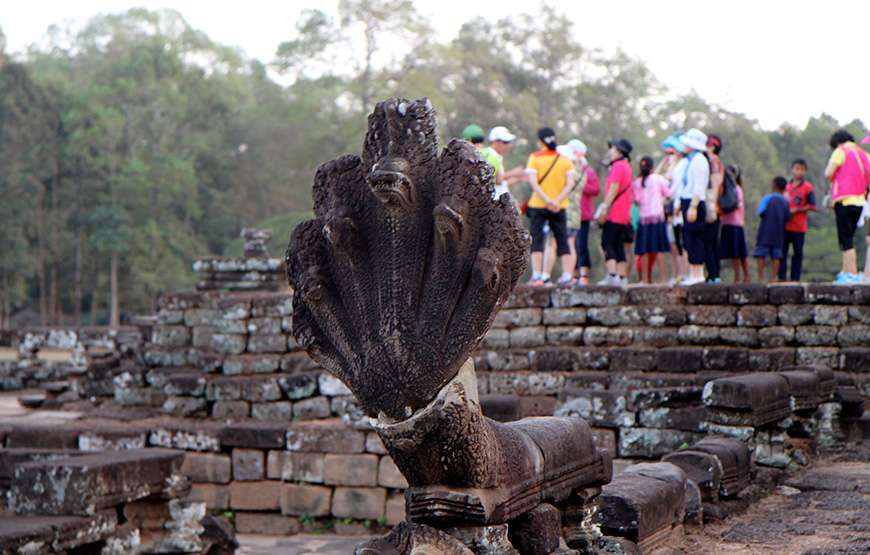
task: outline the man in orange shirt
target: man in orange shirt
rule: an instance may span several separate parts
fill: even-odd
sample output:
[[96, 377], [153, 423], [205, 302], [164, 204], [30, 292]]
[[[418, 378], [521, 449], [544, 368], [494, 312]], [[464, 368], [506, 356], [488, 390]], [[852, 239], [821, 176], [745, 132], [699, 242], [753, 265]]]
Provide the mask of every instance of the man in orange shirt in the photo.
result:
[[790, 246], [794, 249], [789, 280], [797, 282], [801, 280], [804, 242], [808, 228], [808, 211], [816, 211], [816, 201], [813, 185], [805, 179], [807, 171], [807, 162], [802, 159], [796, 159], [791, 166], [792, 178], [786, 189], [786, 193], [789, 203], [791, 218], [785, 226], [785, 235], [783, 249], [783, 256], [778, 275], [780, 281], [785, 281], [788, 274], [788, 257]]
[[549, 281], [549, 274], [543, 272], [544, 225], [547, 224], [556, 241], [557, 253], [562, 263], [562, 275], [559, 280], [560, 284], [571, 283], [573, 268], [568, 267], [570, 263], [570, 247], [567, 240], [567, 226], [566, 209], [569, 203], [568, 196], [574, 184], [574, 167], [572, 161], [558, 153], [555, 132], [550, 128], [545, 127], [538, 131], [539, 150], [531, 154], [528, 160], [526, 171], [527, 180], [532, 187], [533, 193], [528, 203], [527, 215], [530, 219], [532, 275], [528, 285], [541, 286]]

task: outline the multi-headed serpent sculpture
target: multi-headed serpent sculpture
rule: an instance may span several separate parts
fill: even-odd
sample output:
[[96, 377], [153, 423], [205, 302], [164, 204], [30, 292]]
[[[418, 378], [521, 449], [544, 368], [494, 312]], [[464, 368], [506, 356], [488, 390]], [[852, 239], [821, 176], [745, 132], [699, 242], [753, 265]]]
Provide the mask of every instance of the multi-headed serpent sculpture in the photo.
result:
[[575, 489], [609, 480], [609, 460], [594, 447], [588, 425], [577, 418], [532, 418], [502, 425], [481, 415], [473, 364], [469, 357], [525, 270], [529, 238], [508, 195], [492, 201], [492, 171], [470, 143], [453, 139], [439, 154], [435, 114], [428, 100], [391, 99], [378, 104], [370, 116], [362, 156], [345, 156], [323, 164], [316, 173], [313, 189], [315, 219], [301, 223], [294, 231], [286, 256], [288, 278], [294, 289], [293, 331], [310, 355], [351, 389], [410, 485], [406, 493], [407, 522], [388, 537], [360, 552], [380, 553], [388, 543], [399, 553], [410, 553], [415, 545], [439, 534], [434, 528], [506, 523], [544, 502], [565, 500]]

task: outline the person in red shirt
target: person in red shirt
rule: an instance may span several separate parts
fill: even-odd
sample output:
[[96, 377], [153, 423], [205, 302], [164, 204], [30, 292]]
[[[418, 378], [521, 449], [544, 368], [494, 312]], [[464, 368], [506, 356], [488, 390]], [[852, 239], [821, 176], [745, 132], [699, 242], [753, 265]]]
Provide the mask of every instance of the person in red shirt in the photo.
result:
[[785, 227], [785, 235], [783, 249], [783, 257], [778, 276], [780, 281], [785, 281], [788, 274], [788, 257], [790, 246], [794, 250], [791, 263], [790, 280], [797, 282], [801, 279], [805, 235], [808, 230], [808, 211], [816, 211], [816, 201], [813, 185], [805, 179], [807, 171], [807, 162], [802, 159], [796, 159], [793, 163], [791, 168], [792, 178], [788, 184], [785, 193], [789, 201], [791, 217]]
[[631, 227], [631, 186], [633, 177], [630, 162], [630, 155], [633, 149], [631, 143], [625, 139], [608, 141], [610, 159], [609, 170], [606, 182], [605, 200], [599, 207], [598, 221], [602, 228], [601, 244], [604, 251], [607, 275], [598, 285], [607, 285], [626, 286], [628, 269], [624, 241]]

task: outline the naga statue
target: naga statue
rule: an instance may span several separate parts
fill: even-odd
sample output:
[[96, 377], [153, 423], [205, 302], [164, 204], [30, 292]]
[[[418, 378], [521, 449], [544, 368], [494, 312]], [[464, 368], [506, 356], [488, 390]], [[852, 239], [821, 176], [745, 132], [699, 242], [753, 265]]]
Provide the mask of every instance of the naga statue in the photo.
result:
[[[530, 418], [503, 424], [482, 416], [473, 362], [470, 357], [526, 269], [529, 237], [508, 194], [493, 201], [493, 171], [469, 142], [453, 140], [440, 152], [434, 108], [428, 100], [391, 99], [378, 104], [370, 116], [362, 156], [344, 156], [319, 166], [313, 183], [314, 219], [302, 223], [294, 230], [286, 255], [287, 274], [294, 291], [293, 333], [312, 358], [347, 385], [371, 421], [410, 487], [406, 491], [406, 522], [387, 537], [357, 549], [359, 553], [425, 553], [427, 542], [445, 553], [472, 553], [445, 530], [508, 524], [544, 504], [562, 502], [579, 490], [609, 482], [611, 464], [606, 453], [595, 448], [588, 425], [580, 418]], [[443, 546], [455, 542], [453, 552]]]

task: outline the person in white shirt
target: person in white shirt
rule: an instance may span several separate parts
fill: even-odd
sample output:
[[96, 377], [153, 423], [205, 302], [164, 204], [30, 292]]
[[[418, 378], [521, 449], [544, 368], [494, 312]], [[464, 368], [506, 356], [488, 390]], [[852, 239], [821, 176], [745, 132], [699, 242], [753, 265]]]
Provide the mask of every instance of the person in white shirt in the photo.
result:
[[706, 193], [710, 180], [710, 164], [705, 155], [707, 136], [698, 129], [691, 129], [680, 138], [684, 147], [685, 157], [675, 168], [674, 177], [677, 181], [683, 219], [684, 243], [688, 254], [689, 266], [689, 277], [684, 284], [689, 285], [704, 282], [705, 243]]
[[503, 193], [509, 193], [508, 186], [509, 184], [505, 174], [504, 165], [504, 157], [511, 148], [516, 137], [506, 127], [498, 126], [491, 129], [488, 137], [490, 146], [484, 149], [487, 160], [497, 161], [497, 167], [493, 166], [496, 171], [494, 193], [493, 198], [498, 199]]

